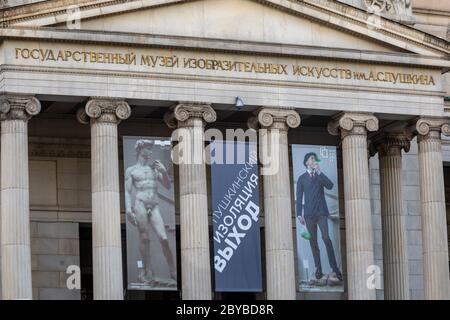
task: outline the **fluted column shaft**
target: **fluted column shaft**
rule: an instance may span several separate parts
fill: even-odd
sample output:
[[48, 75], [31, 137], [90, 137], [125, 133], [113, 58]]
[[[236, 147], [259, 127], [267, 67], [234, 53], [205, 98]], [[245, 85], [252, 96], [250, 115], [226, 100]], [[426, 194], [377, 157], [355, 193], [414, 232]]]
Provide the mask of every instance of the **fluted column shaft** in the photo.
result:
[[378, 129], [378, 121], [372, 114], [345, 113], [340, 115], [328, 125], [330, 133], [335, 134], [340, 133], [342, 138], [342, 146], [344, 181], [345, 214], [347, 261], [348, 296], [349, 300], [372, 300], [376, 298], [376, 291], [370, 288], [367, 283], [368, 278], [367, 269], [374, 264], [373, 241], [373, 229], [370, 196], [368, 158], [367, 131], [374, 131]]
[[15, 97], [7, 96], [2, 98], [0, 105], [1, 136], [1, 255], [2, 297], [6, 300], [32, 300], [32, 294], [30, 235], [29, 192], [28, 145], [28, 130], [27, 123], [31, 116], [40, 113], [40, 104], [37, 99], [30, 97]]
[[377, 141], [379, 154], [380, 172], [381, 208], [382, 229], [383, 241], [383, 252], [384, 298], [387, 300], [407, 300], [410, 298], [409, 285], [409, 269], [407, 253], [406, 227], [403, 203], [402, 186], [402, 149], [409, 150], [409, 139], [405, 137], [387, 137]]
[[424, 287], [425, 299], [432, 300], [450, 300], [449, 266], [448, 243], [445, 198], [442, 151], [441, 142], [441, 133], [450, 134], [450, 126], [447, 120], [445, 123], [442, 119], [420, 119], [416, 126], [418, 135], [419, 157], [420, 190], [422, 206], [422, 226], [423, 248], [424, 280]]
[[93, 264], [94, 300], [123, 300], [123, 285], [122, 262], [120, 208], [118, 146], [118, 123], [122, 120], [128, 118], [130, 114], [130, 107], [123, 101], [112, 100], [90, 99], [85, 108], [79, 115], [79, 119], [85, 122], [89, 116], [91, 125], [91, 160], [92, 182], [92, 218]]
[[187, 300], [210, 300], [212, 295], [210, 261], [208, 215], [207, 181], [206, 176], [206, 167], [204, 159], [204, 149], [205, 145], [204, 128], [205, 123], [210, 123], [216, 121], [216, 112], [207, 104], [196, 104], [180, 103], [171, 112], [166, 115], [166, 123], [172, 128], [178, 127], [177, 134], [179, 143], [176, 150], [182, 150], [182, 155], [178, 154], [174, 157], [184, 157], [178, 159], [180, 186], [180, 222], [181, 244], [182, 286], [182, 299]]
[[264, 177], [264, 205], [265, 227], [266, 266], [267, 300], [294, 300], [296, 296], [296, 290], [292, 214], [289, 166], [288, 133], [288, 128], [294, 128], [300, 126], [300, 116], [293, 110], [263, 108], [258, 111], [258, 120], [260, 127], [260, 141], [261, 155], [266, 155], [261, 158], [264, 166], [261, 172]]

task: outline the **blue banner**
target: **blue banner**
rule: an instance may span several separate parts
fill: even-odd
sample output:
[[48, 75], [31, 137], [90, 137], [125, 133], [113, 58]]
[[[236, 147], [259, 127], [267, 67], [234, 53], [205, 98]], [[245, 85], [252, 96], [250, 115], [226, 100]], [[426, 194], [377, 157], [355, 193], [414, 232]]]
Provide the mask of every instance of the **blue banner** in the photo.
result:
[[262, 292], [260, 233], [259, 215], [260, 211], [259, 194], [259, 180], [257, 160], [257, 148], [255, 143], [228, 141], [214, 141], [211, 146], [212, 207], [214, 253], [215, 287], [218, 292]]

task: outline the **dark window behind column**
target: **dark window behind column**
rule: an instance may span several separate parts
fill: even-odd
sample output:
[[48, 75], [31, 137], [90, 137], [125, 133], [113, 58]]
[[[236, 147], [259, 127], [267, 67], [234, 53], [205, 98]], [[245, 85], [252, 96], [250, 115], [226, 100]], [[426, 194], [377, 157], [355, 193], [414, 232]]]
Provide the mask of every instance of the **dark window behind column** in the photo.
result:
[[[447, 224], [447, 232], [448, 236], [449, 252], [450, 250], [450, 164], [446, 163], [445, 165], [444, 163], [444, 171], [445, 191], [446, 206]], [[450, 266], [450, 261], [449, 264]]]
[[[92, 247], [92, 223], [80, 223], [79, 226], [80, 255], [81, 283], [81, 300], [93, 300], [93, 270]], [[122, 254], [124, 257], [126, 253], [125, 232], [125, 225], [122, 225]], [[124, 275], [126, 275], [126, 263], [122, 263], [124, 272]], [[126, 288], [125, 277], [124, 279], [124, 288]]]

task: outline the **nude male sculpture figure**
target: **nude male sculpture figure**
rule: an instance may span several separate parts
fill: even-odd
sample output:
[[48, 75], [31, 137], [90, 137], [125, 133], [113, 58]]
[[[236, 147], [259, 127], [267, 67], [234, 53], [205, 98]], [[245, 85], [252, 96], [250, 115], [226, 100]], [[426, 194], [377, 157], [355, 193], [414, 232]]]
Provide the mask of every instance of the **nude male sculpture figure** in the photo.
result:
[[[159, 282], [164, 280], [155, 278], [152, 270], [150, 256], [150, 239], [149, 234], [151, 227], [156, 232], [169, 268], [171, 278], [176, 284], [176, 268], [165, 227], [160, 211], [158, 191], [158, 181], [168, 190], [170, 187], [170, 180], [166, 169], [160, 161], [156, 160], [152, 160], [152, 150], [155, 142], [148, 140], [138, 140], [135, 145], [135, 149], [137, 153], [137, 163], [126, 170], [125, 181], [125, 194], [126, 214], [127, 218], [132, 224], [138, 228], [140, 243], [139, 249], [143, 259], [144, 266], [139, 275], [139, 281], [146, 283]], [[131, 196], [135, 192], [134, 205]]]

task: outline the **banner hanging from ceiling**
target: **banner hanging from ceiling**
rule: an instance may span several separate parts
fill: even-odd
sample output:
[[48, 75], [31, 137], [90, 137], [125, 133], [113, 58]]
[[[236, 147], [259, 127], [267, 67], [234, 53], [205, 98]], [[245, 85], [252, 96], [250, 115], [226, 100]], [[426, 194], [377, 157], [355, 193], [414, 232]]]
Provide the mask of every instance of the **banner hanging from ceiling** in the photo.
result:
[[125, 195], [128, 285], [128, 290], [177, 290], [176, 240], [175, 203], [173, 166], [171, 158], [171, 142], [169, 138], [140, 137], [123, 137]]
[[216, 140], [211, 143], [212, 210], [214, 254], [215, 288], [218, 292], [262, 292], [261, 269], [260, 225], [259, 216], [260, 211], [259, 190], [259, 180], [257, 160], [257, 144], [250, 142], [220, 141]]
[[298, 259], [298, 290], [305, 292], [343, 292], [342, 266], [340, 250], [340, 232], [339, 203], [337, 170], [336, 147], [330, 146], [308, 145], [292, 145], [292, 152], [294, 187], [296, 214], [297, 255]]

